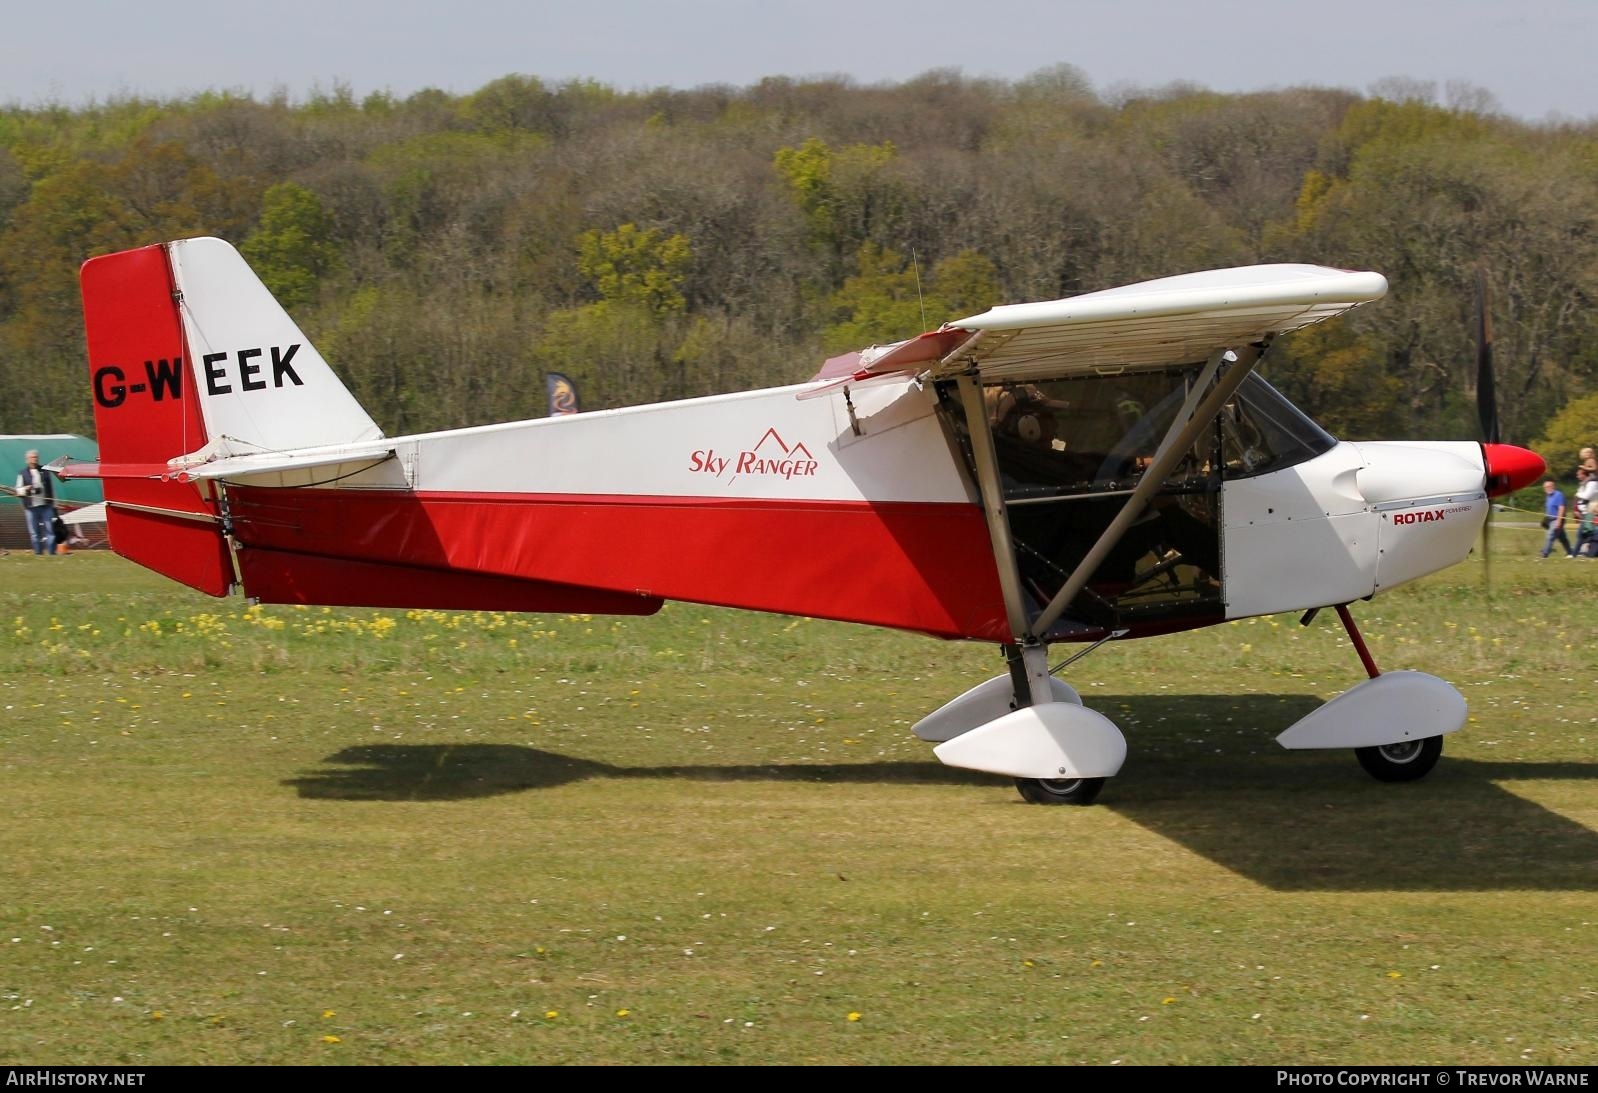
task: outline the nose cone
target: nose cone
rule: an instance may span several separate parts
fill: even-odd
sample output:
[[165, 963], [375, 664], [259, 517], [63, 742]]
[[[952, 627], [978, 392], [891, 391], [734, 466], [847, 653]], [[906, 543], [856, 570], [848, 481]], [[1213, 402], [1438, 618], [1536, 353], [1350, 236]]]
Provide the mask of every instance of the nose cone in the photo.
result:
[[1513, 445], [1488, 443], [1482, 445], [1485, 470], [1485, 488], [1489, 497], [1499, 497], [1513, 492], [1530, 484], [1543, 474], [1546, 468], [1545, 461], [1534, 452]]

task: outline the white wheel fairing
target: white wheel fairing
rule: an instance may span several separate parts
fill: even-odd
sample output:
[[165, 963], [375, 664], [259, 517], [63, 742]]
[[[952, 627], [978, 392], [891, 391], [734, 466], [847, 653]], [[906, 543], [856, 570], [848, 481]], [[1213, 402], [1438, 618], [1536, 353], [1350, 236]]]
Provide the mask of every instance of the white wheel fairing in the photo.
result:
[[1124, 736], [1108, 718], [1090, 709], [1067, 702], [1050, 702], [1017, 710], [936, 746], [933, 754], [948, 765], [1018, 778], [1057, 781], [1114, 776], [1123, 764], [1127, 750]]
[[1451, 733], [1462, 727], [1468, 714], [1464, 697], [1447, 682], [1426, 673], [1405, 670], [1390, 672], [1364, 681], [1311, 712], [1277, 737], [1278, 743], [1288, 749], [1395, 747]]
[[[1006, 673], [979, 684], [924, 717], [913, 726], [913, 732], [920, 739], [936, 743], [946, 741], [1012, 712], [1014, 691], [1010, 675]], [[1050, 677], [1051, 690], [1055, 701], [1081, 705], [1080, 696], [1071, 686], [1055, 677]]]

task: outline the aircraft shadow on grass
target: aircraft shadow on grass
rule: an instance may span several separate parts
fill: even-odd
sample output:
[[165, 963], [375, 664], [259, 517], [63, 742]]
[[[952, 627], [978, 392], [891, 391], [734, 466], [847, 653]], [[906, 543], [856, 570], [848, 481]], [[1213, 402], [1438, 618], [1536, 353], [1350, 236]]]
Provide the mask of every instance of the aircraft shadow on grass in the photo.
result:
[[[1109, 712], [1125, 730], [1131, 751], [1121, 777], [1111, 780], [1098, 804], [1242, 876], [1277, 890], [1592, 890], [1598, 887], [1598, 833], [1498, 784], [1508, 782], [1598, 778], [1598, 762], [1460, 759], [1447, 754], [1428, 778], [1412, 784], [1384, 785], [1364, 775], [1349, 752], [1285, 752], [1274, 743], [1274, 735], [1320, 703], [1302, 695], [1167, 695], [1119, 699]], [[1002, 780], [929, 762], [791, 763], [625, 767], [517, 745], [467, 743], [452, 745], [359, 744], [327, 757], [328, 768], [285, 781], [307, 799], [360, 801], [450, 801], [545, 789], [592, 778], [991, 786]], [[1053, 808], [1066, 832], [1077, 809]], [[1013, 796], [1002, 801], [1037, 809]]]

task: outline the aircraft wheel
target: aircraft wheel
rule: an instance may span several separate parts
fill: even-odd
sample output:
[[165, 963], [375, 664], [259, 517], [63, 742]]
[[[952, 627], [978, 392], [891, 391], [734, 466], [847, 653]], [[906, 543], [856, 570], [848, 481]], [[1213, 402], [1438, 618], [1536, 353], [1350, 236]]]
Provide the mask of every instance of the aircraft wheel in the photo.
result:
[[1391, 745], [1356, 748], [1355, 753], [1360, 764], [1372, 777], [1385, 782], [1400, 782], [1418, 780], [1431, 771], [1441, 755], [1443, 744], [1441, 735], [1417, 740], [1407, 741]]
[[1057, 805], [1062, 804], [1089, 805], [1095, 800], [1104, 786], [1106, 778], [1052, 779], [1016, 779], [1015, 784], [1021, 796], [1030, 803]]

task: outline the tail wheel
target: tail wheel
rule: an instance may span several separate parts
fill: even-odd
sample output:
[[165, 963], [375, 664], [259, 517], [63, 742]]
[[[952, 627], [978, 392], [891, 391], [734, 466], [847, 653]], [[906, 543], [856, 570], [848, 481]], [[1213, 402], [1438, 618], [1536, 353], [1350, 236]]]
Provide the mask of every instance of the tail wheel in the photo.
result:
[[1429, 773], [1436, 764], [1442, 752], [1443, 743], [1441, 735], [1389, 745], [1357, 748], [1355, 754], [1361, 766], [1373, 777], [1384, 782], [1400, 782], [1417, 780]]
[[1053, 779], [1016, 779], [1015, 784], [1021, 796], [1030, 803], [1056, 805], [1064, 804], [1089, 805], [1095, 800], [1104, 786], [1106, 778]]

